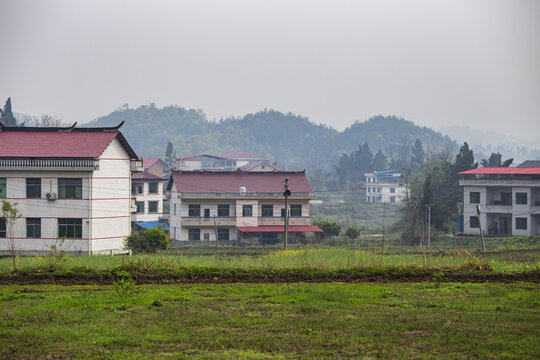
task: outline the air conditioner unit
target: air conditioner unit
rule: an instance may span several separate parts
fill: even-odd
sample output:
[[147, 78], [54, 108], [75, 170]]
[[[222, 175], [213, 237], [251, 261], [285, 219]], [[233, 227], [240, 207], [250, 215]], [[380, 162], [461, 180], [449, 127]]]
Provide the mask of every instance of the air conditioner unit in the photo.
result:
[[55, 193], [47, 193], [46, 196], [47, 199], [50, 200], [55, 200], [57, 198], [57, 194]]

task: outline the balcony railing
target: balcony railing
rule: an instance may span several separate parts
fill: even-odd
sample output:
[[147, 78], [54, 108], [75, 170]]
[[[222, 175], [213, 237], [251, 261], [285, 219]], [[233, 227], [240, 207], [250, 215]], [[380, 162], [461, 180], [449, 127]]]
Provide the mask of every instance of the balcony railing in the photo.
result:
[[130, 168], [131, 172], [140, 172], [144, 171], [143, 161], [141, 160], [131, 160]]
[[493, 204], [487, 204], [486, 207], [486, 212], [507, 213], [512, 213], [512, 205], [510, 204], [499, 204], [495, 203]]
[[5, 170], [99, 170], [99, 160], [95, 159], [0, 159], [0, 169]]
[[214, 224], [217, 226], [236, 226], [236, 217], [196, 217], [198, 216], [191, 217], [187, 217], [182, 217], [182, 226], [198, 226], [196, 225], [205, 226], [213, 226]]

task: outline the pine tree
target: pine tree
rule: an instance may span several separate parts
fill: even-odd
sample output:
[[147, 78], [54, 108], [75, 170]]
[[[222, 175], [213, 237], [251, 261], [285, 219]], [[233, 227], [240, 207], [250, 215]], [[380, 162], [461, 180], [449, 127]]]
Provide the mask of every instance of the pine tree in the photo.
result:
[[425, 162], [425, 154], [421, 141], [417, 138], [416, 141], [413, 147], [412, 148], [411, 169], [413, 173], [417, 173]]
[[387, 169], [387, 165], [388, 163], [387, 158], [384, 154], [380, 148], [373, 159], [373, 170], [378, 171], [386, 170]]
[[17, 122], [12, 112], [11, 98], [8, 98], [4, 106], [3, 110], [0, 110], [0, 121], [6, 126], [17, 126]]
[[469, 170], [474, 169], [478, 167], [478, 163], [474, 161], [474, 155], [473, 150], [469, 149], [469, 146], [466, 141], [460, 148], [460, 152], [457, 154], [454, 166], [454, 175], [460, 172]]

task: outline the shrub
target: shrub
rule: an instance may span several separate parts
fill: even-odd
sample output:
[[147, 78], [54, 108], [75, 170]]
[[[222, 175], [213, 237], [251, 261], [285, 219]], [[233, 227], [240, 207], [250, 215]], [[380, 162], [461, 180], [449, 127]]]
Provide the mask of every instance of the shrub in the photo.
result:
[[321, 221], [317, 221], [319, 222], [314, 222], [314, 225], [319, 227], [323, 232], [324, 237], [330, 237], [339, 235], [341, 232], [341, 228], [339, 224], [335, 222]]
[[166, 231], [156, 228], [152, 229], [148, 229], [141, 233], [134, 233], [129, 236], [125, 239], [125, 247], [131, 250], [136, 253], [155, 253], [159, 250], [163, 250], [167, 248], [169, 244], [170, 240], [167, 235]]
[[349, 239], [353, 240], [357, 238], [360, 234], [360, 230], [354, 226], [350, 226], [352, 227], [347, 228], [345, 232], [345, 234]]

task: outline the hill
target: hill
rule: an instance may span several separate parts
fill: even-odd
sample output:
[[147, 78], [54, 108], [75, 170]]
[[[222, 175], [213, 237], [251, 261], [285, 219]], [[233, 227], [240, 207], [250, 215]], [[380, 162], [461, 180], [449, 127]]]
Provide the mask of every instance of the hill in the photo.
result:
[[449, 138], [426, 127], [419, 127], [412, 122], [395, 116], [375, 116], [364, 122], [357, 122], [341, 132], [324, 125], [316, 125], [304, 117], [290, 113], [285, 114], [274, 110], [266, 110], [236, 118], [232, 117], [215, 122], [209, 121], [202, 110], [188, 109], [174, 105], [158, 108], [153, 103], [134, 109], [125, 106], [107, 115], [90, 122], [88, 126], [110, 126], [125, 121], [122, 131], [137, 153], [145, 157], [164, 157], [168, 140], [172, 141], [176, 152], [185, 155], [205, 153], [218, 155], [227, 151], [242, 150], [268, 155], [272, 160], [286, 165], [288, 170], [301, 169], [312, 171], [319, 169], [330, 169], [343, 153], [349, 153], [357, 149], [359, 144], [368, 143], [373, 152], [381, 149], [390, 156], [400, 144], [413, 144], [416, 138], [420, 139], [428, 148], [439, 149], [450, 147], [454, 151], [458, 145]]

